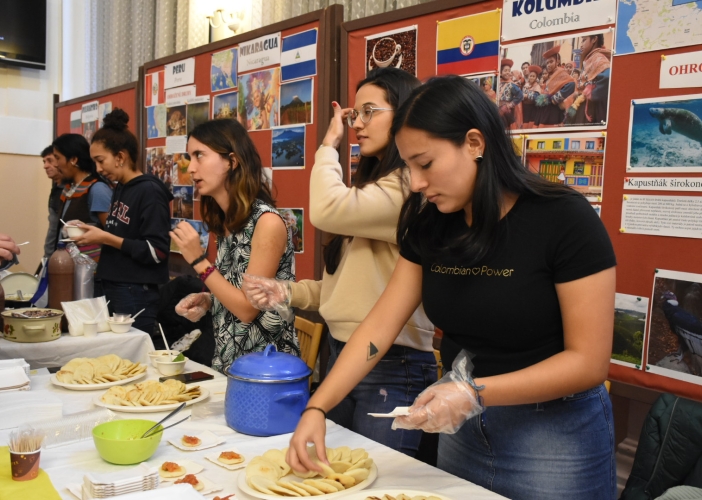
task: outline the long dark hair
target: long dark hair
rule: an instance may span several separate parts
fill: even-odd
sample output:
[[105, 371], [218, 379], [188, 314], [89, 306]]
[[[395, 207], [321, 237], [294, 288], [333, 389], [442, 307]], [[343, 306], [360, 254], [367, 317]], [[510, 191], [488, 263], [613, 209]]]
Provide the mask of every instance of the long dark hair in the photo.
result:
[[[384, 91], [386, 100], [396, 111], [400, 106], [421, 83], [417, 78], [405, 71], [394, 68], [379, 68], [371, 71], [364, 80], [358, 83], [356, 91], [366, 85], [373, 85]], [[361, 156], [356, 174], [352, 186], [360, 189], [368, 184], [376, 182], [402, 166], [403, 164], [392, 136], [380, 160], [376, 157]], [[334, 274], [339, 264], [345, 236], [336, 235], [324, 246], [323, 253], [326, 271], [330, 274]]]
[[137, 170], [138, 150], [138, 142], [135, 136], [128, 128], [129, 116], [126, 112], [117, 107], [103, 118], [103, 127], [96, 132], [93, 137], [91, 143], [99, 142], [115, 156], [121, 151], [126, 151], [133, 163], [132, 170]]
[[91, 174], [96, 174], [96, 166], [90, 155], [90, 147], [88, 141], [80, 134], [66, 133], [53, 140], [52, 147], [59, 152], [68, 160], [75, 157], [77, 160], [77, 168], [82, 171]]
[[202, 195], [200, 206], [202, 220], [206, 223], [210, 230], [220, 237], [225, 235], [225, 229], [234, 234], [242, 228], [250, 215], [253, 203], [257, 198], [270, 205], [275, 206], [272, 193], [263, 179], [262, 162], [255, 146], [245, 129], [238, 121], [231, 119], [220, 119], [203, 123], [194, 128], [188, 136], [194, 138], [229, 161], [232, 153], [237, 161], [237, 168], [230, 169], [225, 182], [229, 197], [229, 206], [226, 214], [211, 196]]
[[506, 132], [497, 107], [480, 89], [464, 78], [454, 75], [433, 78], [416, 90], [396, 113], [392, 128], [393, 136], [404, 127], [423, 131], [434, 137], [448, 140], [457, 146], [463, 145], [469, 130], [476, 129], [482, 133], [485, 143], [482, 160], [478, 165], [471, 207], [473, 220], [469, 229], [457, 232], [457, 221], [464, 218], [464, 211], [447, 214], [440, 213], [435, 204], [426, 202], [422, 193], [412, 193], [403, 205], [398, 226], [398, 244], [410, 233], [407, 242], [414, 251], [424, 255], [446, 252], [465, 258], [468, 265], [477, 262], [490, 251], [496, 239], [505, 193], [513, 193], [518, 195], [531, 194], [544, 197], [579, 195], [576, 191], [566, 186], [548, 181], [524, 168], [514, 150], [513, 142]]

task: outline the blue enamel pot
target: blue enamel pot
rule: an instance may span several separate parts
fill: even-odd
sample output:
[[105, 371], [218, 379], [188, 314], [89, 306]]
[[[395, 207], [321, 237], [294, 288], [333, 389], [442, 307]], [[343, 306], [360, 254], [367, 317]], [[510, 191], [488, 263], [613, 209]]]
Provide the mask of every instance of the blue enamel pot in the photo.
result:
[[275, 345], [271, 344], [266, 347], [264, 351], [245, 355], [235, 360], [227, 371], [228, 380], [225, 401], [225, 417], [228, 426], [241, 433], [257, 436], [270, 436], [293, 432], [309, 399], [309, 387], [308, 378], [312, 372], [303, 360], [290, 354], [277, 352]]

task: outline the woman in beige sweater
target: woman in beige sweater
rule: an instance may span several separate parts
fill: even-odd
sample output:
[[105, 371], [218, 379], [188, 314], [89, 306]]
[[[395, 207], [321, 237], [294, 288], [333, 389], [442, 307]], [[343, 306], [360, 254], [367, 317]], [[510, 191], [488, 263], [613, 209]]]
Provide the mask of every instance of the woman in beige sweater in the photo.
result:
[[[329, 326], [330, 370], [350, 336], [369, 312], [386, 287], [399, 256], [396, 240], [396, 229], [401, 207], [409, 188], [401, 170], [402, 162], [390, 134], [394, 111], [420, 83], [415, 77], [401, 70], [387, 68], [373, 71], [358, 85], [354, 108], [343, 109], [334, 101], [334, 115], [322, 144], [316, 154], [310, 182], [310, 219], [315, 227], [336, 235], [324, 249], [325, 270], [322, 281], [304, 280], [297, 283], [245, 276], [243, 288], [253, 305], [261, 309], [296, 307], [305, 310], [317, 310]], [[436, 380], [437, 374], [432, 344], [433, 328], [420, 305], [414, 312], [391, 348], [378, 364], [341, 403], [328, 413], [329, 419], [356, 432], [411, 456], [416, 453], [422, 432], [391, 429], [391, 419], [372, 418], [367, 413], [388, 413], [398, 406], [410, 406], [421, 391]], [[344, 132], [344, 121], [354, 130], [362, 155], [352, 188], [345, 185], [337, 150]], [[377, 355], [371, 347], [368, 353], [369, 359]]]

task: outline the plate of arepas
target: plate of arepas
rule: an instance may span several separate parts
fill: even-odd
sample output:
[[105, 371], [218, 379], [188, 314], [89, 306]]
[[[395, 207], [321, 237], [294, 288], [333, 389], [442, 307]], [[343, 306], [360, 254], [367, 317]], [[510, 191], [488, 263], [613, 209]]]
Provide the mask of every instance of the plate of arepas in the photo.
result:
[[135, 381], [145, 376], [147, 366], [140, 363], [135, 363], [112, 354], [93, 358], [74, 358], [67, 363], [56, 373], [51, 376], [50, 380], [53, 385], [71, 390], [84, 391], [97, 390], [130, 383]]
[[366, 451], [362, 448], [352, 449], [346, 446], [335, 448], [326, 448], [329, 465], [320, 462], [317, 456], [315, 446], [309, 446], [308, 450], [309, 456], [323, 468], [322, 475], [313, 470], [303, 475], [293, 471], [285, 461], [286, 449], [273, 449], [251, 459], [246, 466], [245, 473], [238, 476], [238, 486], [243, 492], [255, 497], [267, 500], [276, 500], [291, 496], [309, 496], [325, 500], [345, 496], [353, 492], [365, 489], [373, 483], [378, 473], [377, 467]]
[[188, 406], [201, 401], [209, 397], [209, 392], [206, 388], [199, 386], [188, 387], [180, 381], [171, 379], [164, 382], [153, 380], [148, 380], [140, 383], [111, 387], [104, 394], [95, 397], [93, 401], [95, 405], [107, 408], [115, 411], [132, 413], [169, 411], [175, 409], [184, 402]]

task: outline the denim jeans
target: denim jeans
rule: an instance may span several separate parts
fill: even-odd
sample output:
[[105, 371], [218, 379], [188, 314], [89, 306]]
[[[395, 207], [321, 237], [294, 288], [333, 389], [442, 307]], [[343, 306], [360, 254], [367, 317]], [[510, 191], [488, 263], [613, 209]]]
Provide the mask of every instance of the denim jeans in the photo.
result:
[[[421, 392], [437, 380], [437, 366], [434, 354], [399, 345], [393, 345], [372, 371], [332, 410], [328, 414], [328, 418], [340, 425], [366, 437], [410, 456], [415, 456], [423, 432], [415, 430], [391, 430], [392, 419], [371, 417], [366, 413], [388, 413], [398, 406], [410, 406]], [[328, 372], [331, 370], [345, 344], [334, 339], [329, 335], [330, 354]]]
[[455, 435], [440, 435], [437, 467], [512, 499], [567, 500], [616, 500], [616, 465], [614, 453], [613, 418], [610, 399], [603, 385], [563, 398], [543, 403], [525, 405], [488, 407], [484, 413], [467, 421]]
[[110, 301], [109, 308], [110, 314], [117, 313], [129, 314], [133, 316], [143, 308], [146, 308], [136, 319], [132, 326], [149, 334], [152, 338], [157, 349], [164, 349], [163, 342], [160, 334], [154, 336], [154, 331], [159, 305], [159, 294], [158, 285], [152, 284], [120, 283], [106, 280], [102, 280], [102, 286], [106, 300]]

